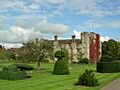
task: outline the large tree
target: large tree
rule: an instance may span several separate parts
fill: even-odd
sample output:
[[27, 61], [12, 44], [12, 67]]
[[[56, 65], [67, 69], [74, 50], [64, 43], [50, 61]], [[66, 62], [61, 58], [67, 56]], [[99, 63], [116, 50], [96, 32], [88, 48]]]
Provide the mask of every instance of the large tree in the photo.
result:
[[50, 53], [54, 50], [52, 50], [52, 45], [50, 43], [46, 42], [39, 42], [39, 45], [37, 45], [32, 42], [29, 42], [24, 46], [28, 49], [26, 49], [28, 54], [30, 55], [29, 58], [31, 58], [37, 62], [38, 68], [39, 69], [40, 68], [40, 64], [42, 60], [44, 60], [48, 57], [49, 57], [50, 54], [48, 53]]
[[106, 41], [102, 43], [102, 55], [105, 56], [105, 55], [109, 56], [113, 58], [113, 60], [120, 60], [120, 42], [118, 42], [112, 39], [108, 40], [110, 41]]

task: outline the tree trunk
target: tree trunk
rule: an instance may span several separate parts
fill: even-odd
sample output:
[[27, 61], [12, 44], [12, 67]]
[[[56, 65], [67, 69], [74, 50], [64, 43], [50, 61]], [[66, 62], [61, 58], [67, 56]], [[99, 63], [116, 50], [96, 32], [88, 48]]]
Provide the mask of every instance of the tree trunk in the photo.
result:
[[40, 70], [40, 61], [38, 61], [37, 64], [38, 64], [38, 68], [36, 69]]

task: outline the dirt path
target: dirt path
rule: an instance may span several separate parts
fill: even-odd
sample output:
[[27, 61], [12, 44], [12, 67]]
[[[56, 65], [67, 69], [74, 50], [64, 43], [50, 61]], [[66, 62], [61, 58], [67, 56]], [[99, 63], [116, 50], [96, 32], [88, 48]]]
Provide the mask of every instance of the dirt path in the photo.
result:
[[119, 78], [115, 80], [106, 86], [101, 89], [102, 90], [120, 90], [120, 78]]

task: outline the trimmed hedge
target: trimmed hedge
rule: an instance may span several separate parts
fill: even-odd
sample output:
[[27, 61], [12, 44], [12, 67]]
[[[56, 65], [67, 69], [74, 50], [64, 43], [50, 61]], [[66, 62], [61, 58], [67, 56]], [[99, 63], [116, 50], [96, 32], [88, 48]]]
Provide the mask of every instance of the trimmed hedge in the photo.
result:
[[64, 60], [60, 60], [56, 61], [53, 72], [53, 74], [60, 75], [68, 75], [70, 73], [69, 70], [67, 62]]
[[5, 67], [3, 67], [3, 69], [0, 73], [0, 79], [11, 80], [18, 80], [27, 78], [27, 73], [23, 70], [31, 70], [35, 69], [31, 66], [26, 64], [15, 64]]
[[18, 80], [27, 78], [27, 76], [26, 72], [20, 71], [14, 71], [16, 72], [8, 71], [1, 71], [0, 74], [0, 79], [9, 80]]
[[106, 73], [120, 72], [120, 62], [116, 62], [118, 61], [114, 62], [98, 62], [97, 65], [97, 72]]
[[13, 71], [11, 72], [15, 71], [18, 71], [18, 69], [16, 65], [14, 64], [9, 66], [3, 67], [3, 71]]
[[35, 69], [31, 66], [27, 64], [25, 64], [19, 63], [21, 64], [16, 64], [17, 68], [18, 68], [23, 71], [24, 70], [31, 70]]

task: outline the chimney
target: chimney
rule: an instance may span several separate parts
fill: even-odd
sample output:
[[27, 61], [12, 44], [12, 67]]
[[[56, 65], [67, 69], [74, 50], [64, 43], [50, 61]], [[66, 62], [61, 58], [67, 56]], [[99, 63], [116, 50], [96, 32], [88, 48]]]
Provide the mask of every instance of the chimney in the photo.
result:
[[57, 42], [58, 37], [56, 34], [54, 37], [55, 42], [56, 40]]
[[75, 42], [75, 35], [72, 35], [72, 42]]

